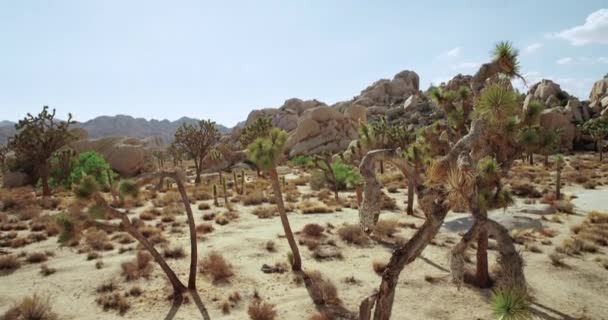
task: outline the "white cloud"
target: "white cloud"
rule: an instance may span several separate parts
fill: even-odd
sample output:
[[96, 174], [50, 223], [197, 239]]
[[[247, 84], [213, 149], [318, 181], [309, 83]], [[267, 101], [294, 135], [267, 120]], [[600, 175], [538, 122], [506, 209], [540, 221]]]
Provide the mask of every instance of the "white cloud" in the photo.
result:
[[522, 51], [523, 55], [528, 55], [533, 53], [537, 51], [543, 47], [544, 45], [541, 43], [533, 43], [529, 45]]
[[554, 36], [569, 41], [572, 45], [581, 46], [591, 44], [608, 44], [608, 9], [599, 9], [588, 16], [583, 25], [576, 26], [559, 32]]
[[446, 51], [441, 54], [442, 57], [449, 57], [451, 58], [460, 56], [460, 55], [462, 52], [462, 48], [460, 47], [456, 47]]
[[580, 57], [564, 57], [557, 60], [556, 63], [562, 65], [594, 65], [599, 63], [604, 64], [608, 64], [608, 57], [602, 57], [592, 58], [584, 56]]
[[477, 69], [483, 63], [477, 62], [460, 62], [462, 63], [455, 64], [451, 66], [452, 69], [457, 70], [466, 70]]

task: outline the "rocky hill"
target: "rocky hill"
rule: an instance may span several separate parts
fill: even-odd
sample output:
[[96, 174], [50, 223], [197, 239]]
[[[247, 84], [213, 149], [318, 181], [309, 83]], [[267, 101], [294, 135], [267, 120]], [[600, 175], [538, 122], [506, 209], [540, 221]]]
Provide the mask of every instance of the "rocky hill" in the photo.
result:
[[[74, 127], [85, 129], [91, 138], [97, 138], [113, 136], [118, 136], [138, 138], [157, 137], [165, 144], [170, 143], [173, 139], [174, 134], [178, 127], [185, 123], [195, 123], [199, 120], [193, 118], [183, 117], [175, 121], [164, 120], [160, 121], [155, 119], [149, 120], [142, 118], [136, 118], [125, 115], [118, 115], [114, 116], [101, 116], [85, 122], [75, 124]], [[0, 124], [0, 144], [5, 144], [8, 138], [13, 135], [15, 131], [13, 122], [3, 120]], [[230, 133], [231, 129], [221, 125], [217, 125], [222, 134]]]

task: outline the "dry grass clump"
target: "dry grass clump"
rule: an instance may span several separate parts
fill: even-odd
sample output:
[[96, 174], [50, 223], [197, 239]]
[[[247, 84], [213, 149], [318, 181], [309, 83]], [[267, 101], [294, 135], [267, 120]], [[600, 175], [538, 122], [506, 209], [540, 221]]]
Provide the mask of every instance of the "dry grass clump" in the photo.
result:
[[44, 262], [48, 260], [48, 258], [46, 254], [41, 252], [35, 252], [27, 255], [26, 261], [29, 263], [39, 263]]
[[56, 271], [56, 269], [50, 267], [49, 268], [47, 264], [41, 264], [40, 269], [40, 275], [41, 273], [45, 277], [55, 273]]
[[308, 199], [303, 201], [298, 204], [298, 209], [304, 214], [315, 214], [328, 213], [332, 213], [335, 211], [324, 203]]
[[165, 248], [163, 251], [163, 256], [168, 259], [181, 259], [185, 257], [186, 255], [184, 249], [180, 246], [176, 246], [178, 247], [169, 248]]
[[311, 320], [333, 320], [333, 318], [331, 316], [324, 313], [318, 313], [313, 315], [308, 319]]
[[213, 283], [228, 282], [234, 274], [232, 267], [224, 258], [220, 253], [213, 251], [207, 256], [202, 259], [199, 263], [200, 272], [207, 275], [211, 277]]
[[216, 217], [215, 218], [215, 223], [219, 225], [227, 225], [230, 221], [230, 220], [226, 215], [222, 213]]
[[151, 210], [147, 210], [141, 213], [139, 216], [140, 219], [146, 221], [150, 221], [155, 219], [160, 215], [160, 211], [159, 211], [156, 209], [149, 209]]
[[270, 205], [263, 205], [255, 208], [252, 212], [252, 214], [256, 215], [258, 218], [262, 219], [266, 219], [271, 218], [278, 215], [278, 210], [276, 206]]
[[16, 256], [12, 254], [7, 254], [9, 255], [4, 255], [0, 256], [0, 273], [8, 273], [13, 271], [17, 269], [21, 266], [21, 264]]
[[50, 303], [50, 298], [46, 296], [45, 297], [34, 294], [34, 295], [25, 297], [19, 302], [10, 308], [0, 319], [7, 320], [55, 320], [59, 318], [52, 310]]
[[330, 279], [326, 278], [318, 271], [313, 271], [307, 274], [312, 281], [315, 287], [319, 290], [319, 294], [321, 294], [324, 302], [330, 305], [341, 305], [341, 301], [338, 295], [337, 287], [332, 283]]
[[130, 309], [130, 305], [128, 301], [119, 293], [114, 293], [110, 294], [103, 295], [96, 299], [97, 304], [101, 306], [104, 311], [115, 310], [121, 315], [123, 315]]
[[396, 202], [397, 201], [386, 194], [387, 193], [382, 192], [381, 195], [381, 209], [386, 210], [395, 210], [398, 208]]
[[203, 202], [198, 205], [198, 209], [202, 211], [205, 210], [209, 210], [211, 207], [209, 203]]
[[108, 251], [114, 249], [113, 245], [108, 237], [106, 232], [102, 230], [89, 229], [85, 232], [84, 237], [87, 244], [91, 249], [98, 251]]
[[199, 234], [206, 234], [210, 233], [215, 230], [214, 229], [212, 225], [207, 223], [203, 223], [196, 226], [196, 232]]
[[394, 234], [398, 232], [399, 223], [398, 220], [394, 219], [384, 219], [386, 220], [382, 220], [378, 221], [374, 229], [374, 234], [387, 237], [392, 237]]
[[275, 243], [271, 240], [265, 243], [265, 249], [269, 252], [274, 252], [276, 251], [276, 247]]
[[323, 232], [326, 231], [324, 227], [318, 224], [312, 223], [314, 224], [308, 224], [304, 226], [302, 230], [302, 234], [308, 237], [315, 238], [319, 238], [323, 236]]
[[242, 200], [243, 205], [248, 206], [255, 205], [259, 205], [267, 201], [267, 200], [262, 191], [256, 190], [253, 191], [241, 197], [241, 202]]
[[348, 224], [338, 229], [338, 234], [342, 240], [350, 244], [353, 244], [361, 246], [368, 244], [369, 240], [367, 236], [361, 229], [360, 225], [348, 225]]
[[39, 217], [42, 212], [41, 208], [39, 206], [35, 205], [31, 205], [22, 209], [17, 212], [18, 217], [21, 221], [25, 221], [33, 219]]
[[142, 278], [148, 279], [151, 274], [153, 265], [149, 263], [153, 260], [152, 256], [148, 253], [144, 251], [139, 251], [136, 257], [133, 261], [129, 262], [122, 263], [121, 267], [122, 269], [122, 274], [127, 281], [135, 280], [144, 277]]
[[608, 246], [608, 214], [607, 214], [594, 211], [589, 213], [584, 221], [580, 224], [572, 227], [571, 230], [574, 234], [573, 238], [564, 240], [561, 246], [555, 249], [560, 253], [571, 255], [577, 255], [583, 252], [588, 252], [593, 253], [599, 250], [598, 246]]
[[372, 265], [374, 272], [379, 275], [382, 275], [386, 268], [388, 264], [388, 263], [383, 261], [375, 260]]
[[198, 201], [204, 201], [211, 200], [212, 198], [211, 192], [210, 188], [199, 187], [193, 190], [191, 196], [188, 198]]
[[300, 175], [295, 178], [290, 180], [295, 186], [302, 186], [306, 185], [309, 181], [309, 177], [304, 175]]
[[549, 254], [549, 257], [553, 266], [560, 267], [565, 267], [567, 266], [565, 262], [563, 261], [565, 257], [564, 255], [556, 252]]
[[254, 299], [250, 304], [248, 308], [248, 314], [251, 320], [273, 320], [277, 317], [277, 313], [275, 309], [275, 305], [265, 302], [264, 302], [259, 299]]
[[113, 280], [109, 280], [102, 283], [96, 288], [96, 292], [99, 293], [106, 293], [113, 292], [119, 289], [119, 288], [116, 282], [112, 279]]

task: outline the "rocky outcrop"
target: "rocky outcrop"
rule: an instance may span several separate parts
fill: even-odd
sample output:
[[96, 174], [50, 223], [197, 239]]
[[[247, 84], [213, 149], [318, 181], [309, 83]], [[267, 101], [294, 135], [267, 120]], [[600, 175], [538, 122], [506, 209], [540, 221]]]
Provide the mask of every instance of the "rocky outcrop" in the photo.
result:
[[285, 101], [283, 105], [277, 109], [273, 108], [269, 108], [252, 111], [248, 116], [244, 126], [250, 125], [258, 119], [263, 117], [267, 117], [271, 118], [273, 126], [280, 128], [288, 132], [296, 129], [298, 119], [304, 111], [321, 106], [327, 106], [326, 104], [316, 100], [304, 100], [293, 98]]
[[571, 122], [572, 114], [563, 107], [555, 107], [557, 108], [546, 109], [541, 112], [540, 119], [540, 126], [548, 130], [554, 130], [558, 129], [562, 130], [561, 137], [561, 146], [566, 150], [571, 150], [574, 142], [577, 136], [577, 127]]
[[367, 107], [376, 106], [387, 106], [401, 103], [411, 95], [418, 93], [419, 89], [419, 76], [413, 71], [406, 70], [396, 74], [392, 80], [382, 79], [375, 82], [362, 91], [354, 100], [355, 104]]
[[590, 101], [589, 107], [592, 112], [597, 115], [603, 115], [608, 113], [608, 79], [603, 79], [594, 83], [589, 97]]
[[123, 176], [133, 176], [144, 172], [148, 172], [155, 169], [155, 163], [153, 155], [153, 151], [161, 148], [162, 142], [160, 138], [151, 137], [143, 139], [124, 137], [107, 137], [96, 139], [85, 139], [73, 142], [69, 145], [76, 151], [79, 152], [94, 151], [100, 153], [105, 159], [113, 170]]
[[297, 128], [290, 133], [288, 138], [287, 145], [290, 157], [302, 154], [313, 154], [326, 151], [341, 151], [346, 149], [351, 141], [357, 138], [359, 123], [365, 121], [365, 107], [355, 104], [344, 108], [344, 112], [340, 112], [339, 109], [325, 106], [321, 106], [306, 110], [299, 119], [297, 124]]
[[388, 110], [385, 114], [388, 121], [391, 125], [398, 125], [405, 126], [409, 132], [421, 127], [430, 125], [435, 121], [443, 118], [443, 112], [434, 105], [426, 96], [417, 94], [411, 96], [405, 101], [401, 107]]
[[242, 151], [232, 150], [225, 144], [216, 147], [215, 150], [221, 153], [223, 155], [218, 158], [213, 158], [210, 153], [203, 161], [203, 173], [208, 173], [217, 172], [221, 170], [225, 170], [245, 161], [247, 158], [246, 152]]
[[570, 96], [567, 92], [562, 90], [559, 84], [557, 84], [551, 80], [544, 79], [530, 87], [528, 94], [527, 100], [534, 100], [538, 101], [546, 108], [553, 108], [559, 106], [565, 106], [570, 98]]

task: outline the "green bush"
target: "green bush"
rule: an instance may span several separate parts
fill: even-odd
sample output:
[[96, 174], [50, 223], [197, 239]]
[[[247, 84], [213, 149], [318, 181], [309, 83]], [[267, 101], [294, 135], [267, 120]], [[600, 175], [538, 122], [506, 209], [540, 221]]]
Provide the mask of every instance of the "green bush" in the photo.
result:
[[109, 187], [107, 172], [109, 171], [113, 179], [117, 179], [118, 175], [112, 171], [109, 165], [99, 153], [91, 151], [92, 152], [84, 152], [73, 158], [69, 164], [65, 163], [65, 159], [61, 159], [61, 154], [54, 155], [51, 160], [51, 170], [49, 184], [53, 187], [61, 186], [69, 190], [74, 185], [79, 184], [83, 175], [88, 175], [94, 177], [98, 185], [104, 189]]
[[291, 165], [309, 168], [313, 166], [313, 160], [311, 156], [305, 155], [301, 155], [293, 158], [288, 161]]
[[80, 179], [80, 183], [75, 186], [74, 191], [77, 198], [84, 199], [90, 199], [93, 194], [98, 191], [99, 187], [97, 182], [93, 176], [85, 175]]
[[525, 289], [511, 288], [503, 288], [494, 289], [491, 299], [491, 303], [494, 314], [497, 319], [506, 320], [523, 320], [532, 319], [532, 316], [530, 308], [531, 302], [531, 298]]
[[338, 185], [338, 190], [343, 190], [352, 188], [356, 185], [360, 183], [362, 178], [356, 169], [341, 162], [335, 160], [331, 166], [333, 172], [336, 178]]
[[138, 186], [132, 181], [130, 180], [125, 180], [120, 183], [119, 190], [119, 192], [122, 197], [129, 197], [136, 198], [139, 192]]

